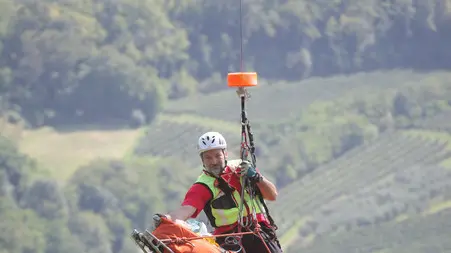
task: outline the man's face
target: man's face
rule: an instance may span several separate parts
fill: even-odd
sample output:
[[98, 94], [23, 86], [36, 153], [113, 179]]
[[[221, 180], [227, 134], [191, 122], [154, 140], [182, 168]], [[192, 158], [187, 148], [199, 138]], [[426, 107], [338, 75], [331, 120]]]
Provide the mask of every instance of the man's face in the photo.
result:
[[225, 166], [225, 161], [227, 157], [227, 154], [220, 149], [216, 149], [214, 150], [210, 150], [203, 153], [202, 154], [202, 159], [205, 169], [216, 176], [219, 176]]

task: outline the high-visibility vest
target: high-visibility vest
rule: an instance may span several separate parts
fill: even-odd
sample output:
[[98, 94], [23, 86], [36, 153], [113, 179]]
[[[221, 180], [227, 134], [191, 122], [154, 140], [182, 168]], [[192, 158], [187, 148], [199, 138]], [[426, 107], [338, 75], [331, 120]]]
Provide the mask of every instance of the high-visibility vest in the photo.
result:
[[[205, 205], [204, 211], [210, 222], [213, 227], [219, 227], [233, 224], [239, 220], [239, 206], [241, 202], [241, 197], [239, 191], [233, 189], [232, 196], [228, 196], [216, 186], [215, 187], [216, 178], [204, 173], [197, 178], [196, 183], [205, 185], [210, 191], [212, 195], [212, 199]], [[245, 217], [252, 213], [253, 208], [255, 207], [256, 214], [265, 213], [265, 209], [261, 210], [259, 206], [263, 206], [258, 197], [256, 195], [252, 201], [247, 191], [246, 190], [244, 195], [245, 203], [243, 209], [243, 217]], [[246, 207], [246, 203], [249, 208], [249, 213]]]

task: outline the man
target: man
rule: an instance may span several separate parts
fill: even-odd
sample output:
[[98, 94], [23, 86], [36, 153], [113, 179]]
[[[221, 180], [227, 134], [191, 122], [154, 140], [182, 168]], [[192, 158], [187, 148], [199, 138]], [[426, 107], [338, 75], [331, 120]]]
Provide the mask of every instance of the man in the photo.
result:
[[[198, 150], [204, 169], [202, 173], [188, 191], [180, 208], [166, 215], [173, 220], [186, 220], [189, 218], [196, 218], [203, 209], [211, 224], [215, 229], [213, 233], [215, 235], [238, 232], [237, 222], [239, 218], [241, 198], [241, 188], [240, 177], [245, 174], [250, 180], [252, 185], [258, 188], [262, 198], [255, 196], [253, 202], [246, 191], [244, 197], [245, 201], [243, 207], [243, 212], [244, 222], [252, 220], [252, 211], [255, 206], [256, 210], [256, 218], [261, 227], [260, 232], [271, 252], [271, 253], [282, 252], [281, 248], [274, 230], [274, 225], [272, 219], [267, 212], [267, 208], [263, 199], [272, 201], [276, 200], [277, 194], [277, 190], [274, 184], [261, 175], [262, 174], [247, 161], [235, 160], [235, 164], [227, 163], [227, 143], [223, 136], [217, 132], [208, 132], [199, 137], [198, 143]], [[241, 243], [246, 253], [250, 253], [254, 252], [263, 253], [268, 252], [265, 245], [257, 235], [249, 234], [242, 236]], [[216, 242], [224, 248], [225, 237], [217, 237]], [[255, 224], [249, 228], [254, 231]], [[227, 250], [234, 250], [230, 248]]]

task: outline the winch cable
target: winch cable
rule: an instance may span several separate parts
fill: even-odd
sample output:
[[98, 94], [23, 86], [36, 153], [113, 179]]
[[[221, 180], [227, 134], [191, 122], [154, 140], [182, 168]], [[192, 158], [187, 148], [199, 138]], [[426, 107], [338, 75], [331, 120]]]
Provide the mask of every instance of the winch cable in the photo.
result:
[[[256, 169], [257, 161], [255, 151], [255, 147], [254, 136], [252, 131], [250, 122], [247, 116], [246, 105], [246, 101], [250, 98], [250, 94], [245, 87], [257, 86], [257, 74], [252, 72], [245, 72], [244, 68], [243, 21], [243, 0], [239, 0], [239, 9], [240, 15], [239, 19], [240, 33], [240, 73], [229, 73], [228, 78], [228, 85], [231, 87], [237, 87], [237, 93], [240, 98], [241, 106], [241, 140], [240, 155], [241, 161], [248, 160], [249, 154], [251, 157], [251, 165]], [[269, 213], [268, 208], [258, 187], [252, 186], [250, 179], [245, 176], [241, 177], [241, 197], [239, 205], [238, 228], [238, 233], [240, 233], [242, 228], [248, 228], [255, 222], [256, 231], [264, 243], [269, 253], [270, 251], [259, 231], [260, 227], [257, 221], [255, 202], [257, 204], [259, 209], [263, 211], [262, 206], [263, 205], [265, 215], [273, 229], [277, 231], [277, 227]], [[244, 200], [244, 194], [246, 190], [250, 197], [250, 203], [252, 203], [252, 213]], [[243, 211], [245, 204], [247, 211], [248, 217], [243, 217]], [[258, 197], [260, 201], [255, 201], [255, 197]], [[252, 214], [250, 218], [248, 214]]]

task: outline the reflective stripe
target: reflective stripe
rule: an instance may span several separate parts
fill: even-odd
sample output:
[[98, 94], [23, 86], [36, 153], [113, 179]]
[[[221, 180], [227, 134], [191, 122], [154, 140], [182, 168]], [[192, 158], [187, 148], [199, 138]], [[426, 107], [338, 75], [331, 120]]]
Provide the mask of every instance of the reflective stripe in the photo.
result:
[[[228, 219], [227, 215], [227, 211], [222, 209], [213, 209], [212, 207], [212, 212], [214, 216], [216, 221], [215, 223], [218, 224], [226, 224], [229, 222]], [[222, 191], [218, 191], [219, 193], [216, 198], [218, 198], [225, 195]]]

